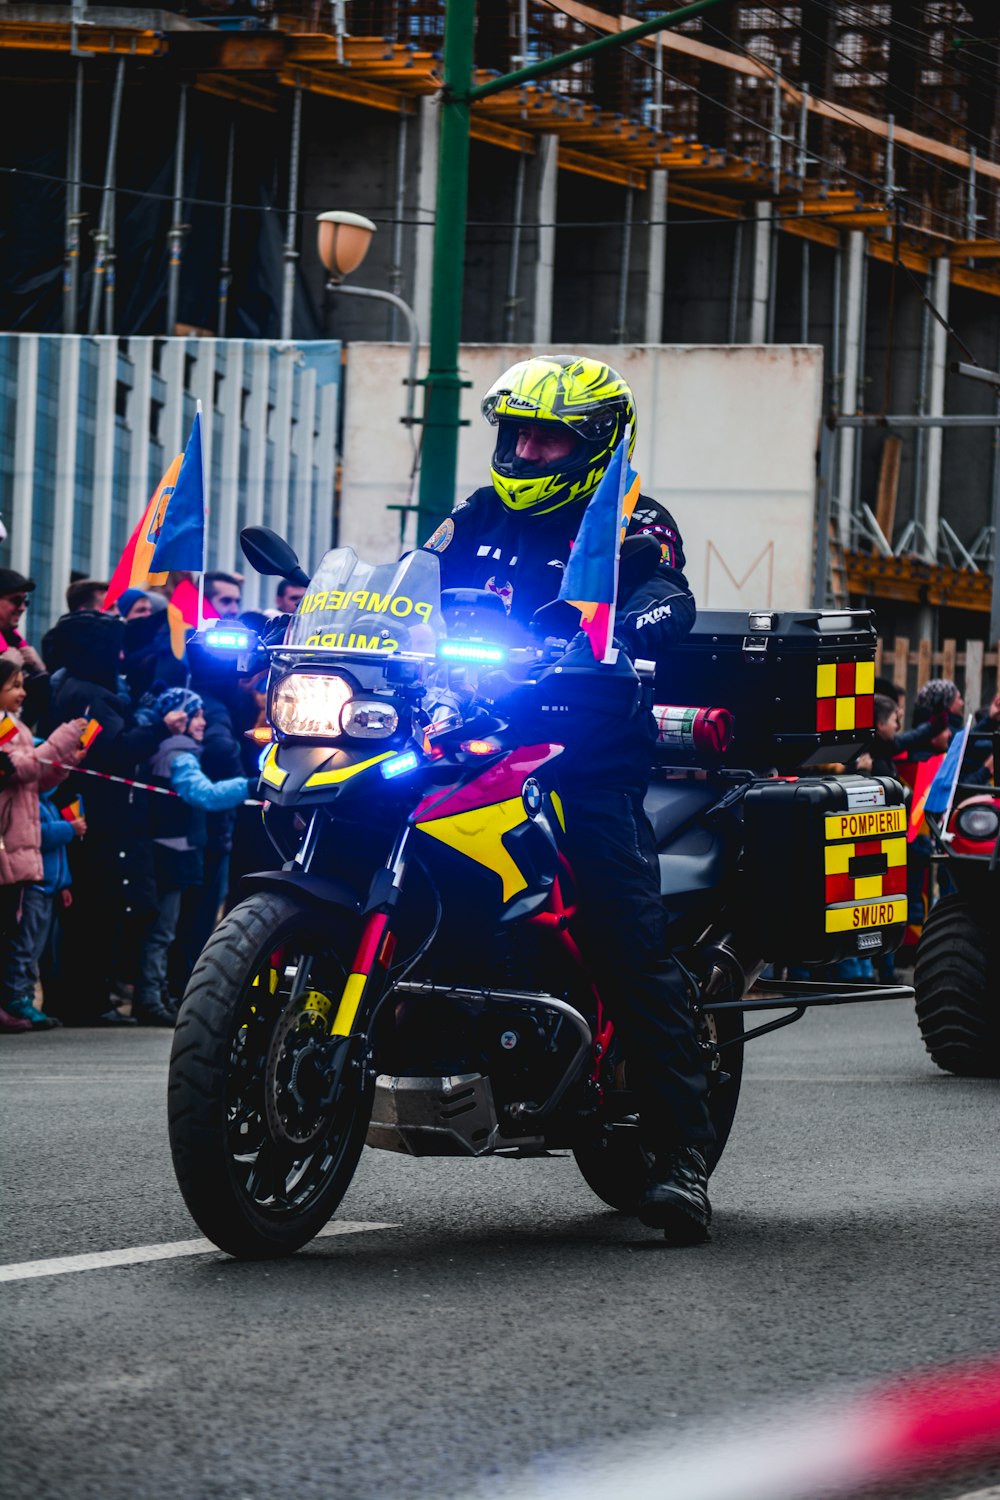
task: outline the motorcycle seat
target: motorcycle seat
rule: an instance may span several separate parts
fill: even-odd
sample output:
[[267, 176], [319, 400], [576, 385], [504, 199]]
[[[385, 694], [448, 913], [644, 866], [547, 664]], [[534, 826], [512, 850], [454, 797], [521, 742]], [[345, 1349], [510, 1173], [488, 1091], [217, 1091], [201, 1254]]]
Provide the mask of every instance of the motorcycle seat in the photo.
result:
[[653, 782], [650, 786], [644, 800], [644, 809], [652, 826], [657, 845], [661, 847], [681, 825], [698, 816], [720, 799], [719, 788], [700, 782]]

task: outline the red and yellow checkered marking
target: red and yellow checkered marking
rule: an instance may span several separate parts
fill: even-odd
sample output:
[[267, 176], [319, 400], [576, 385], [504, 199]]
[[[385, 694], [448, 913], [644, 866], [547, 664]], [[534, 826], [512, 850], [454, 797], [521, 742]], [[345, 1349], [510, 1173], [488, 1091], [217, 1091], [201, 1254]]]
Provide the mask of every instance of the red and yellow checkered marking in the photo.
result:
[[833, 933], [905, 924], [907, 910], [906, 889], [907, 842], [905, 809], [883, 807], [828, 815], [825, 820], [824, 870], [825, 874], [825, 932]]
[[825, 850], [825, 885], [827, 906], [844, 903], [905, 894], [907, 847], [905, 835], [897, 835], [885, 839], [867, 840], [827, 846]]
[[871, 730], [874, 724], [874, 694], [875, 668], [872, 660], [859, 662], [825, 663], [817, 666], [817, 706], [816, 729], [821, 734], [846, 733], [856, 730]]

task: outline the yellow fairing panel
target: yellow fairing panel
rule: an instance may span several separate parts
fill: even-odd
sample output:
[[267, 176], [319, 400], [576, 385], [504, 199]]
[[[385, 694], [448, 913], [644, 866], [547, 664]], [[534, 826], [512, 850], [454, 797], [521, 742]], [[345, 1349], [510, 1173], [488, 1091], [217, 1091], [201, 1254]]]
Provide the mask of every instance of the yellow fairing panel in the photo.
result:
[[528, 886], [527, 882], [517, 865], [502, 843], [503, 836], [526, 821], [528, 816], [519, 795], [514, 798], [445, 817], [423, 821], [417, 825], [421, 832], [437, 839], [499, 875], [502, 881], [504, 904]]
[[264, 761], [260, 774], [260, 780], [280, 790], [287, 778], [288, 772], [276, 765], [277, 745], [273, 744]]
[[310, 776], [304, 785], [304, 789], [311, 789], [340, 783], [367, 769], [381, 761], [389, 758], [397, 752], [391, 751], [386, 751], [362, 761], [333, 770], [317, 772]]

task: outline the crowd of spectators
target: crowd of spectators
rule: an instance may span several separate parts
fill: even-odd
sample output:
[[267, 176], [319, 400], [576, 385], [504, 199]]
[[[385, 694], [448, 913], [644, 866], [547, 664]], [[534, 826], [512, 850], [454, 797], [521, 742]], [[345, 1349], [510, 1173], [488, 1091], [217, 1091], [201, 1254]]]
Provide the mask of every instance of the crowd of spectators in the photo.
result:
[[[248, 734], [263, 721], [263, 683], [238, 674], [233, 661], [219, 661], [190, 640], [182, 660], [171, 649], [166, 591], [129, 589], [105, 611], [106, 581], [76, 577], [66, 592], [66, 610], [35, 650], [22, 631], [35, 583], [10, 569], [0, 569], [0, 1032], [38, 1030], [58, 1026], [173, 1026], [185, 982], [231, 891], [231, 850], [242, 819], [255, 826], [245, 839], [260, 859], [260, 808], [254, 804], [259, 748]], [[205, 601], [220, 618], [237, 617], [242, 607], [240, 575], [218, 572], [205, 575]], [[294, 609], [293, 599], [282, 595], [274, 610]]]
[[[129, 588], [105, 611], [106, 581], [76, 577], [66, 592], [67, 609], [35, 650], [20, 630], [35, 584], [11, 569], [0, 569], [0, 1031], [24, 1031], [61, 1025], [172, 1026], [188, 975], [236, 884], [233, 875], [268, 858], [254, 798], [259, 748], [249, 733], [263, 722], [262, 684], [190, 640], [180, 661], [171, 648], [166, 591]], [[913, 766], [946, 750], [953, 735], [964, 730], [965, 705], [954, 681], [931, 679], [917, 693], [910, 728], [902, 729], [900, 687], [877, 681], [874, 743], [849, 767], [830, 768], [912, 779]], [[977, 715], [963, 766], [963, 784], [986, 784], [993, 779], [993, 735], [1000, 732], [1000, 692]], [[205, 600], [222, 619], [241, 615], [241, 577], [214, 571], [205, 577]], [[908, 871], [910, 922], [924, 920], [929, 842], [918, 837], [911, 844]], [[292, 613], [305, 589], [282, 581], [274, 599], [274, 613]], [[875, 978], [874, 972], [858, 972], [840, 978]]]

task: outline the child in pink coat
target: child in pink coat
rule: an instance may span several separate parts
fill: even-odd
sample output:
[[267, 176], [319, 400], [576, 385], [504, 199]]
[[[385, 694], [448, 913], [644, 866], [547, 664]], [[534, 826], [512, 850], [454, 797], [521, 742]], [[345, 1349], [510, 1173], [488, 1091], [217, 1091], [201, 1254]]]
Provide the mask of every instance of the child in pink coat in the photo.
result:
[[25, 696], [21, 657], [13, 651], [0, 656], [0, 752], [4, 757], [4, 775], [0, 788], [0, 1033], [49, 1027], [51, 1020], [37, 1011], [38, 1020], [13, 1017], [6, 1008], [9, 1001], [19, 998], [9, 993], [8, 972], [11, 948], [16, 932], [24, 884], [43, 880], [39, 794], [64, 780], [70, 767], [79, 764], [85, 752], [79, 744], [86, 720], [76, 719], [60, 725], [46, 742], [36, 747], [31, 731], [18, 718]]

